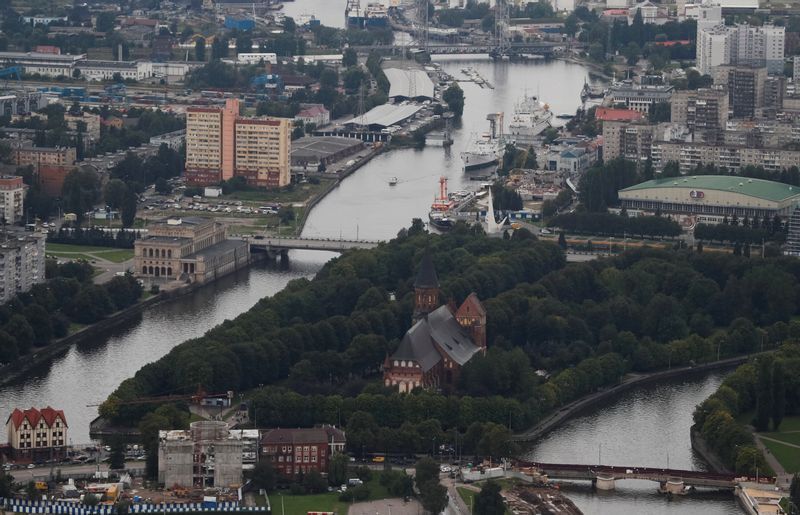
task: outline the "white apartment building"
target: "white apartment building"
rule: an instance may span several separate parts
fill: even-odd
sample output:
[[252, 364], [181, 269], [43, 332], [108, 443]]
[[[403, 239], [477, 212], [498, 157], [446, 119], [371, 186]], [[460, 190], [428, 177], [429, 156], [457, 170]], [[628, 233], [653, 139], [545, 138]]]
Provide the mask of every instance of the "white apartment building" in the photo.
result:
[[6, 224], [14, 224], [23, 220], [24, 207], [23, 207], [25, 191], [25, 186], [20, 176], [0, 176], [0, 215]]
[[[702, 28], [698, 24], [697, 65], [698, 69], [701, 73], [710, 75], [714, 67], [725, 64], [744, 65], [756, 67], [766, 67], [769, 74], [779, 74], [783, 72], [783, 66], [785, 47], [785, 27], [767, 25], [759, 27], [742, 24], [734, 26], [726, 26], [719, 24]], [[713, 23], [711, 18], [707, 24]]]

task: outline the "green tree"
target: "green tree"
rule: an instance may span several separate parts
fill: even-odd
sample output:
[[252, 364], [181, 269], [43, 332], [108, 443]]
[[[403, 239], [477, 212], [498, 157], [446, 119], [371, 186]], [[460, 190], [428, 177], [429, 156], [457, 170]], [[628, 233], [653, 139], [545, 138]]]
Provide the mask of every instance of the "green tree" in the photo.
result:
[[345, 454], [340, 452], [336, 452], [331, 457], [329, 461], [328, 476], [329, 483], [333, 486], [337, 486], [345, 483], [347, 479], [347, 469], [349, 461], [349, 457]]
[[559, 247], [560, 247], [565, 250], [567, 249], [567, 242], [566, 240], [564, 231], [559, 231], [558, 242]]
[[772, 421], [773, 431], [778, 432], [786, 411], [786, 382], [784, 366], [782, 361], [776, 360], [773, 366], [772, 381]]
[[439, 465], [431, 457], [424, 457], [417, 461], [415, 468], [415, 480], [418, 484], [433, 481], [438, 482], [439, 472]]
[[254, 487], [259, 490], [262, 489], [269, 493], [275, 490], [277, 481], [277, 473], [269, 460], [260, 460], [250, 472], [249, 475]]
[[13, 492], [13, 488], [14, 478], [9, 474], [0, 466], [0, 498], [10, 498]]
[[506, 510], [505, 504], [500, 492], [501, 490], [500, 484], [489, 479], [478, 494], [474, 497], [474, 515], [504, 515]]
[[537, 158], [535, 151], [533, 147], [529, 147], [526, 157], [524, 168], [529, 169], [538, 169], [538, 165]]
[[328, 482], [324, 479], [319, 471], [314, 470], [305, 475], [303, 480], [303, 484], [307, 492], [313, 494], [317, 494], [325, 492], [327, 490]]
[[758, 377], [756, 387], [756, 412], [754, 424], [757, 431], [763, 432], [768, 430], [771, 416], [773, 412], [772, 395], [773, 397], [772, 376], [772, 361], [762, 356], [758, 365]]
[[431, 514], [438, 514], [442, 512], [447, 505], [447, 489], [443, 486], [439, 484], [438, 480], [425, 482], [421, 484], [418, 483], [418, 487], [421, 495], [421, 502], [424, 509]]
[[[795, 506], [797, 510], [800, 510], [800, 472], [797, 472], [793, 475], [790, 487], [790, 498], [792, 502]], [[798, 512], [795, 511], [790, 513], [793, 515]]]
[[109, 445], [111, 446], [109, 467], [113, 470], [120, 470], [125, 468], [125, 443], [121, 437], [114, 437]]
[[201, 62], [206, 62], [206, 43], [204, 38], [197, 38], [195, 42], [195, 46], [194, 50], [195, 56], [195, 60]]
[[354, 49], [348, 47], [343, 51], [342, 66], [345, 68], [349, 68], [358, 64], [358, 60], [357, 53]]
[[19, 314], [14, 314], [4, 327], [4, 331], [10, 335], [15, 341], [19, 355], [27, 354], [30, 350], [35, 340], [35, 334], [33, 329], [25, 318]]
[[128, 188], [122, 180], [118, 179], [111, 179], [104, 188], [103, 194], [106, 204], [113, 209], [119, 209], [122, 205]]
[[125, 194], [121, 207], [121, 219], [123, 226], [127, 228], [132, 226], [135, 220], [138, 199], [136, 192], [129, 188], [128, 188]]
[[453, 112], [456, 117], [460, 117], [463, 115], [464, 105], [464, 95], [463, 91], [457, 83], [453, 83], [443, 94], [443, 100], [448, 104], [448, 108]]

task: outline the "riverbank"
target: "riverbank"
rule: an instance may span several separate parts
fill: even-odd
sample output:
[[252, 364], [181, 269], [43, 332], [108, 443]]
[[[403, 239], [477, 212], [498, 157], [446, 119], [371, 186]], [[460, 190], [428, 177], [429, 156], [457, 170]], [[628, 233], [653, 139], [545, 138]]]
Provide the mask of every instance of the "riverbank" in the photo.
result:
[[600, 402], [609, 400], [636, 387], [668, 379], [688, 377], [710, 371], [720, 369], [730, 368], [743, 363], [750, 359], [751, 355], [745, 355], [693, 366], [678, 367], [646, 374], [640, 374], [629, 376], [620, 383], [612, 387], [588, 395], [566, 405], [543, 420], [525, 432], [513, 436], [514, 441], [533, 442], [558, 427], [568, 420]]
[[[157, 294], [141, 300], [135, 304], [117, 312], [104, 319], [79, 330], [63, 338], [56, 340], [32, 354], [25, 355], [10, 363], [0, 367], [0, 387], [16, 382], [32, 370], [66, 353], [72, 346], [87, 343], [91, 340], [105, 337], [111, 332], [140, 316], [144, 310], [168, 301], [194, 293], [198, 289], [211, 285], [214, 281], [201, 284], [193, 283], [162, 291]], [[264, 258], [251, 255], [247, 267]], [[227, 275], [242, 269], [238, 268], [230, 271]]]
[[702, 436], [693, 425], [690, 430], [690, 440], [692, 449], [700, 455], [709, 466], [713, 472], [723, 474], [729, 474], [734, 472], [727, 468], [717, 454], [711, 449], [706, 441]]

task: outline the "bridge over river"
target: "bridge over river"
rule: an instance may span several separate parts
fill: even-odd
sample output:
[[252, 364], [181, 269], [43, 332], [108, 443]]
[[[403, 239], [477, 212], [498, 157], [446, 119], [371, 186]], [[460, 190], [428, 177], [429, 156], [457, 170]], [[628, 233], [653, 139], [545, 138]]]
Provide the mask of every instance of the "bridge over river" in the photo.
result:
[[720, 474], [711, 472], [699, 471], [628, 466], [538, 463], [534, 462], [516, 462], [519, 467], [533, 468], [552, 479], [579, 480], [589, 480], [599, 489], [612, 490], [616, 480], [633, 479], [654, 481], [659, 483], [665, 492], [680, 493], [688, 486], [724, 489], [734, 489], [739, 482], [749, 480], [745, 478], [738, 478], [732, 474]]
[[371, 249], [376, 247], [382, 242], [375, 240], [353, 240], [318, 238], [294, 237], [293, 238], [264, 236], [258, 236], [247, 238], [252, 252], [266, 252], [272, 254], [284, 254], [290, 250], [297, 249], [338, 252], [342, 252], [354, 249]]

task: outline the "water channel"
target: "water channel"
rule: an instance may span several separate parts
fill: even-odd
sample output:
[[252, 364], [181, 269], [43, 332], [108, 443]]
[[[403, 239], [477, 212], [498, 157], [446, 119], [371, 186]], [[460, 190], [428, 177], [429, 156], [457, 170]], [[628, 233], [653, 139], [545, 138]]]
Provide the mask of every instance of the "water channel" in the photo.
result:
[[[387, 239], [416, 217], [425, 218], [441, 175], [448, 177], [451, 190], [477, 187], [462, 173], [459, 153], [467, 143], [471, 133], [487, 130], [486, 113], [500, 111], [511, 114], [515, 101], [525, 92], [540, 95], [556, 114], [573, 113], [579, 102], [579, 92], [588, 73], [585, 67], [559, 61], [543, 63], [495, 63], [481, 58], [445, 56], [436, 59], [448, 73], [461, 78], [460, 68], [473, 67], [496, 88], [484, 90], [472, 83], [461, 83], [466, 95], [466, 113], [454, 133], [455, 144], [448, 150], [437, 148], [395, 150], [381, 155], [347, 179], [315, 208], [307, 221], [304, 236]], [[250, 308], [259, 298], [276, 293], [292, 278], [312, 276], [333, 255], [329, 253], [292, 251], [289, 266], [261, 265], [224, 279], [193, 294], [146, 311], [141, 318], [94, 342], [73, 348], [20, 383], [0, 387], [0, 413], [8, 413], [12, 408], [50, 405], [65, 410], [70, 426], [70, 440], [76, 443], [88, 442], [88, 424], [96, 414], [96, 408], [87, 405], [100, 403], [121, 381], [135, 373], [144, 364], [158, 359], [181, 341], [202, 335], [206, 330]], [[716, 374], [698, 380], [665, 384], [629, 395], [573, 421], [548, 436], [532, 450], [536, 460], [580, 463], [600, 455], [603, 463], [666, 465], [667, 448], [671, 467], [703, 467], [693, 457], [687, 440], [692, 408], [716, 388], [721, 378]], [[670, 503], [654, 494], [654, 484], [619, 484], [617, 492], [602, 496], [581, 488], [569, 493], [586, 513], [698, 513], [721, 514], [738, 512], [730, 496], [706, 496], [701, 499], [684, 499]], [[305, 0], [286, 4], [301, 13], [308, 9], [318, 16], [341, 16], [341, 8], [328, 6], [342, 2]], [[386, 181], [396, 175], [400, 184], [390, 187]]]

